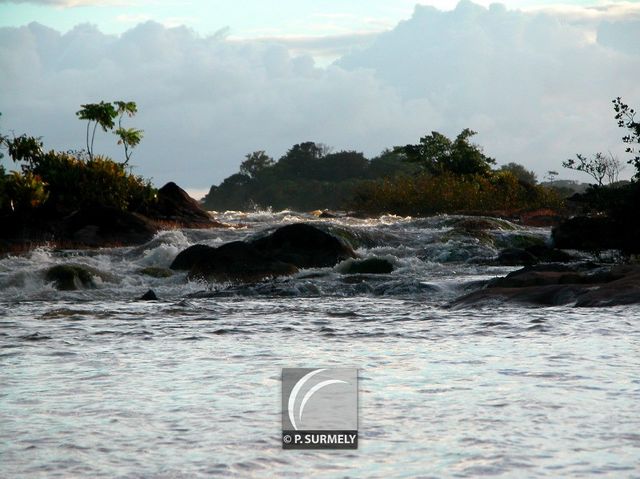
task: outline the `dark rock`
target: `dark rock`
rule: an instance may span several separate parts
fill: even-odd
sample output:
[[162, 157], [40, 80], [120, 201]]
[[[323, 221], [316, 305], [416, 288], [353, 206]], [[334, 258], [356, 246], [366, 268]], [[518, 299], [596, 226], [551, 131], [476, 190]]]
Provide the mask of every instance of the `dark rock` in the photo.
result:
[[247, 242], [237, 241], [225, 244], [217, 248], [204, 245], [194, 245], [181, 252], [172, 263], [171, 270], [189, 270], [187, 278], [217, 281], [252, 282], [285, 275], [295, 274], [299, 269], [317, 267], [330, 267], [346, 259], [356, 257], [352, 248], [330, 234], [310, 225], [304, 224], [295, 224], [282, 227], [264, 237]]
[[327, 210], [325, 210], [320, 213], [319, 218], [336, 218], [337, 216], [336, 214], [332, 213]]
[[552, 236], [555, 247], [562, 249], [572, 249], [590, 251], [598, 251], [610, 249], [618, 249], [627, 253], [640, 254], [640, 225], [634, 220], [625, 221], [607, 217], [596, 217], [578, 216], [565, 221], [552, 230]]
[[575, 261], [577, 258], [563, 251], [540, 244], [535, 244], [526, 248], [507, 248], [501, 251], [496, 260], [498, 264], [505, 265], [532, 265], [545, 262], [566, 262]]
[[314, 226], [303, 223], [298, 223], [282, 227], [265, 237], [254, 240], [250, 244], [264, 255], [286, 263], [292, 264], [299, 268], [330, 267], [343, 260], [357, 256], [351, 247], [347, 245], [334, 236]]
[[394, 266], [389, 260], [382, 258], [368, 258], [363, 260], [355, 260], [348, 263], [342, 272], [345, 274], [386, 274], [390, 273], [394, 270]]
[[139, 298], [139, 300], [144, 301], [154, 301], [158, 300], [158, 298], [155, 292], [151, 289], [149, 289], [144, 295]]
[[188, 279], [201, 279], [219, 281], [246, 282], [254, 282], [279, 276], [295, 274], [298, 270], [295, 265], [283, 262], [275, 258], [267, 256], [255, 248], [252, 244], [239, 241], [235, 241], [203, 252], [190, 269]]
[[210, 246], [200, 244], [196, 244], [189, 247], [178, 254], [170, 266], [170, 269], [175, 270], [189, 270], [197, 263], [205, 261], [209, 252], [216, 249]]
[[220, 227], [224, 225], [213, 220], [205, 210], [181, 188], [173, 182], [169, 182], [159, 189], [157, 195], [157, 203], [149, 214], [154, 219], [173, 223], [181, 227], [190, 228], [201, 228]]
[[524, 249], [518, 248], [506, 248], [500, 252], [496, 260], [499, 264], [504, 265], [530, 265], [538, 263], [538, 258], [536, 256]]
[[158, 267], [147, 267], [140, 270], [139, 271], [140, 274], [157, 278], [164, 278], [169, 277], [173, 275], [173, 273], [170, 269]]
[[67, 218], [63, 224], [63, 238], [86, 246], [125, 245], [139, 244], [150, 240], [156, 232], [156, 227], [150, 220], [141, 215], [109, 207], [92, 207], [79, 210]]
[[453, 301], [452, 306], [467, 306], [498, 301], [510, 301], [541, 306], [561, 305], [572, 304], [576, 306], [607, 306], [636, 303], [640, 302], [640, 265], [603, 266], [590, 263], [576, 265], [540, 265], [536, 267], [528, 267], [511, 273], [505, 277], [491, 280], [485, 289], [478, 290]]
[[96, 288], [95, 278], [110, 279], [108, 275], [88, 266], [71, 264], [65, 265], [57, 265], [50, 268], [45, 271], [45, 280], [49, 282], [53, 282], [57, 290], [75, 290], [85, 288]]

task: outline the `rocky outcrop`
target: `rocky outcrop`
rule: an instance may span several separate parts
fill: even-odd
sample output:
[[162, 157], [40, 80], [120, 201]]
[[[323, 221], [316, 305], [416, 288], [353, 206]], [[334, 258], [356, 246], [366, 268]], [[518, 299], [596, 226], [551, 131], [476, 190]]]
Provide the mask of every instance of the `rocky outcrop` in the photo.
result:
[[511, 273], [504, 277], [491, 280], [484, 289], [473, 292], [454, 301], [451, 306], [472, 306], [485, 303], [504, 302], [514, 302], [540, 306], [571, 305], [582, 307], [596, 307], [640, 303], [640, 265], [600, 265], [589, 263], [574, 265], [552, 264], [527, 267]]
[[0, 252], [23, 252], [44, 243], [56, 245], [62, 248], [86, 248], [139, 245], [147, 242], [160, 230], [167, 228], [209, 228], [227, 226], [213, 220], [188, 194], [174, 183], [169, 183], [158, 190], [157, 203], [141, 212], [124, 211], [117, 208], [105, 206], [78, 205], [78, 209], [74, 212], [62, 211], [46, 207], [35, 209], [24, 214], [5, 212], [0, 216]]
[[153, 237], [157, 230], [156, 226], [147, 218], [141, 215], [109, 207], [91, 207], [81, 209], [69, 216], [62, 222], [59, 237], [67, 241], [85, 246], [96, 247], [108, 245], [133, 245], [147, 242]]
[[352, 248], [334, 236], [314, 226], [306, 224], [295, 224], [282, 227], [263, 237], [249, 241], [235, 241], [216, 248], [204, 245], [194, 245], [179, 253], [171, 265], [172, 270], [189, 270], [188, 278], [215, 281], [253, 282], [275, 277], [294, 274], [300, 269], [318, 267], [330, 267], [348, 258], [355, 258], [356, 255]]
[[148, 214], [152, 219], [173, 224], [179, 227], [188, 228], [208, 228], [225, 226], [220, 223], [213, 220], [203, 208], [181, 188], [173, 182], [169, 182], [157, 191], [157, 202]]

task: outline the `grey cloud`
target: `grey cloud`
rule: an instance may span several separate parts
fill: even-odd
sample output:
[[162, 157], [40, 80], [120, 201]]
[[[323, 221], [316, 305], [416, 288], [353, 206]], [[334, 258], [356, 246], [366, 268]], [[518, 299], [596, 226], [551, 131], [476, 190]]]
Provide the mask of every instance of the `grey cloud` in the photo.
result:
[[[478, 142], [501, 162], [518, 161], [540, 172], [560, 168], [560, 162], [576, 152], [617, 151], [621, 134], [613, 121], [610, 100], [619, 95], [634, 105], [640, 104], [639, 57], [621, 47], [629, 40], [620, 33], [614, 40], [587, 41], [592, 32], [583, 25], [568, 23], [555, 15], [515, 12], [496, 5], [487, 10], [467, 2], [451, 13], [419, 6], [412, 17], [392, 30], [362, 42], [348, 38], [277, 41], [235, 41], [221, 34], [203, 38], [185, 27], [170, 28], [151, 22], [141, 24], [119, 36], [105, 35], [92, 25], [80, 25], [64, 34], [37, 24], [0, 30], [0, 129], [42, 135], [51, 148], [82, 148], [85, 130], [74, 114], [80, 104], [101, 99], [135, 99], [141, 111], [131, 123], [145, 130], [145, 138], [133, 157], [137, 173], [152, 177], [158, 184], [171, 179], [185, 186], [204, 188], [236, 171], [245, 153], [264, 148], [276, 158], [294, 143], [313, 139], [338, 148], [359, 149], [372, 156], [385, 147], [413, 142], [430, 129], [454, 135], [466, 126], [479, 130]], [[318, 68], [309, 55], [291, 53], [304, 51], [349, 48], [352, 52], [328, 68]], [[101, 134], [95, 149], [120, 156], [113, 138]]]

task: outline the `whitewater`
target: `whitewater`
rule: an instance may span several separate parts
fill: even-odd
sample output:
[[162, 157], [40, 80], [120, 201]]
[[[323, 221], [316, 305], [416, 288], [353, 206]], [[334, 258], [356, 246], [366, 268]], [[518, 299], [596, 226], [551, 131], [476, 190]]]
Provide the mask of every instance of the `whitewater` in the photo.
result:
[[[231, 228], [163, 231], [148, 243], [137, 247], [67, 250], [40, 247], [29, 253], [0, 258], [0, 477], [373, 477], [640, 477], [640, 306], [600, 308], [533, 307], [497, 302], [472, 307], [450, 306], [453, 300], [518, 267], [496, 265], [498, 250], [531, 240], [550, 241], [550, 229], [517, 226], [504, 221], [482, 235], [462, 233], [454, 227], [460, 217], [320, 218], [290, 211], [225, 212], [215, 216]], [[167, 269], [178, 253], [193, 244], [217, 245], [258, 236], [295, 221], [312, 223], [352, 244], [359, 256], [384, 258], [395, 266], [391, 274], [347, 274], [350, 259], [331, 268], [305, 269], [295, 275], [249, 285], [188, 282], [183, 271], [159, 278], [142, 273], [145, 268]], [[359, 369], [359, 449], [352, 451], [284, 451], [281, 444], [281, 369], [287, 367], [354, 367]], [[101, 273], [90, 287], [61, 292], [44, 279], [44, 270], [59, 264], [85, 265]], [[157, 294], [158, 301], [138, 300], [150, 288]]]

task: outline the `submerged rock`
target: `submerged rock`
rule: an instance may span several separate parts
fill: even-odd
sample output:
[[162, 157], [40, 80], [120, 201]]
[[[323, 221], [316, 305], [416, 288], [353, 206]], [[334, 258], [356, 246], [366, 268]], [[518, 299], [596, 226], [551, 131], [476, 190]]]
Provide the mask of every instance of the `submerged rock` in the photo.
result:
[[139, 270], [140, 274], [157, 278], [164, 278], [169, 277], [173, 275], [173, 273], [170, 269], [158, 267], [147, 267]]
[[394, 269], [393, 263], [386, 259], [373, 257], [375, 258], [369, 258], [362, 260], [354, 260], [347, 263], [341, 271], [344, 274], [390, 274]]
[[640, 303], [640, 265], [597, 265], [590, 262], [576, 265], [550, 264], [524, 268], [511, 273], [504, 277], [491, 280], [485, 288], [466, 295], [454, 301], [451, 306], [471, 306], [488, 302], [509, 301], [541, 306], [568, 305], [596, 307]]
[[105, 279], [109, 279], [109, 275], [88, 266], [73, 264], [67, 264], [65, 265], [58, 265], [51, 267], [45, 271], [44, 277], [47, 282], [53, 282], [56, 289], [66, 291], [87, 288], [96, 288], [95, 278]]
[[158, 300], [158, 298], [155, 292], [151, 289], [149, 289], [144, 295], [139, 298], [139, 300], [144, 301], [153, 301]]
[[531, 265], [548, 262], [568, 262], [577, 260], [576, 257], [561, 250], [549, 247], [543, 244], [539, 244], [524, 248], [507, 248], [501, 251], [496, 260], [498, 264], [505, 265]]

